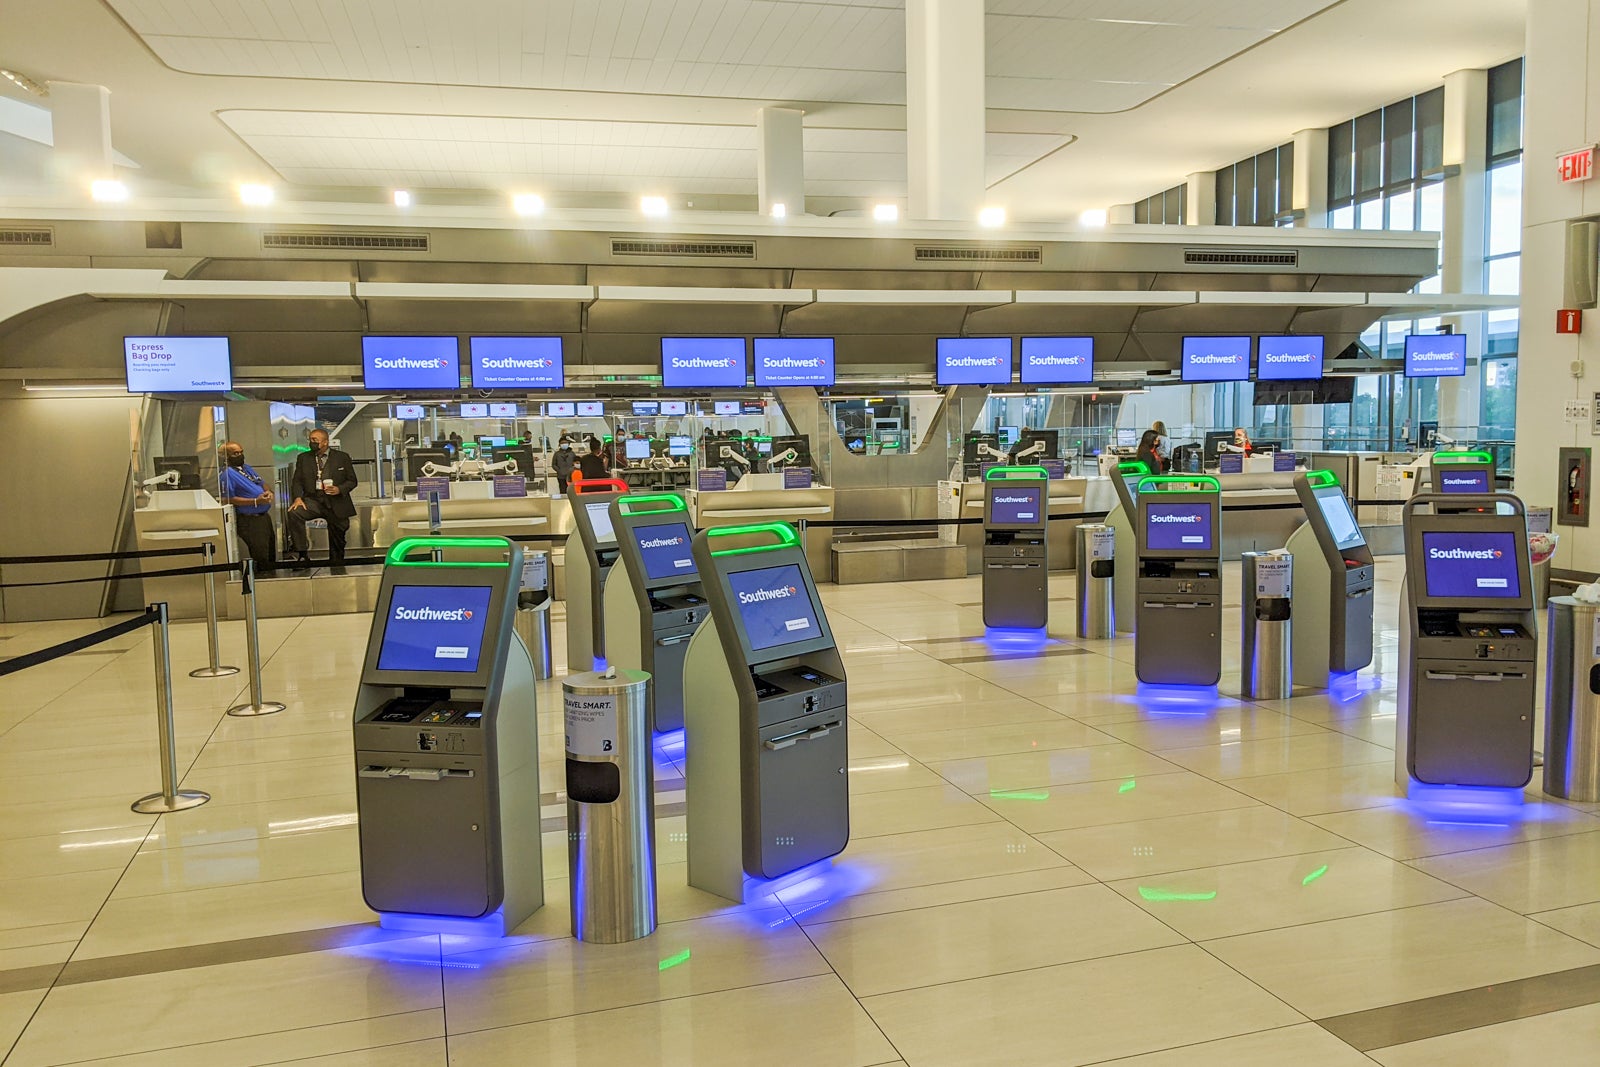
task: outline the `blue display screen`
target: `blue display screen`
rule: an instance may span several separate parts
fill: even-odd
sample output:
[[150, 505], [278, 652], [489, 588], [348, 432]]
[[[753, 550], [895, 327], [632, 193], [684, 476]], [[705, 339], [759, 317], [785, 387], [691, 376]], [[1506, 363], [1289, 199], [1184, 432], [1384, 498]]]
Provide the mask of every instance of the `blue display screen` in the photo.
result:
[[224, 392], [232, 389], [230, 343], [228, 337], [125, 337], [126, 387], [130, 393]]
[[1423, 532], [1422, 537], [1426, 594], [1430, 598], [1474, 599], [1480, 598], [1515, 599], [1520, 597], [1517, 538], [1511, 532]]
[[685, 523], [673, 523], [634, 528], [634, 536], [641, 554], [647, 579], [658, 580], [676, 576], [692, 579], [697, 575], [692, 557], [690, 535]]
[[751, 650], [758, 651], [819, 637], [821, 632], [816, 613], [798, 565], [791, 564], [756, 570], [731, 572], [728, 579]]
[[1309, 380], [1323, 378], [1325, 337], [1318, 336], [1261, 336], [1258, 341], [1257, 376], [1258, 380]]
[[1151, 550], [1170, 551], [1190, 551], [1208, 553], [1213, 549], [1212, 508], [1210, 504], [1150, 502], [1146, 506], [1146, 547]]
[[828, 387], [835, 384], [835, 341], [830, 337], [812, 338], [756, 338], [753, 344], [755, 385], [770, 387], [798, 386], [803, 387]]
[[1087, 383], [1093, 381], [1093, 339], [1089, 337], [1022, 337], [1020, 351], [1020, 381], [1025, 384], [1064, 384]]
[[1247, 336], [1193, 336], [1182, 338], [1181, 378], [1185, 381], [1242, 381], [1249, 379], [1251, 339]]
[[367, 336], [362, 339], [364, 388], [383, 390], [424, 390], [457, 391], [460, 387], [460, 360], [458, 338], [451, 336]]
[[516, 388], [529, 389], [560, 388], [564, 386], [564, 361], [561, 337], [474, 337], [468, 338], [472, 387], [478, 389]]
[[990, 522], [997, 525], [1042, 524], [1043, 520], [1041, 503], [1044, 492], [1044, 486], [1014, 486], [1001, 483], [992, 483], [990, 487]]
[[1439, 469], [1439, 485], [1436, 491], [1444, 493], [1464, 493], [1485, 494], [1490, 492], [1488, 469], [1482, 468], [1452, 469], [1445, 467]]
[[938, 338], [936, 345], [936, 380], [938, 385], [984, 385], [1007, 384], [1012, 381], [1012, 339], [1008, 337], [976, 337], [972, 338]]
[[1405, 377], [1415, 377], [1463, 376], [1466, 372], [1466, 336], [1461, 334], [1444, 335], [1407, 335], [1405, 342]]
[[473, 673], [478, 670], [492, 590], [486, 586], [397, 586], [393, 588], [377, 664], [378, 670], [462, 673]]
[[746, 385], [747, 373], [746, 343], [743, 337], [663, 337], [661, 341], [663, 388], [699, 387], [742, 387]]

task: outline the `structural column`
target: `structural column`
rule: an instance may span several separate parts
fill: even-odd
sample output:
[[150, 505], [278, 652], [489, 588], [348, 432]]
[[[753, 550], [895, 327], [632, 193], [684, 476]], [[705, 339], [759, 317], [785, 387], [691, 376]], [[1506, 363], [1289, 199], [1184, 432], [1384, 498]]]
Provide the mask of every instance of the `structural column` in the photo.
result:
[[910, 219], [975, 221], [986, 191], [984, 0], [906, 0], [907, 134], [909, 195], [908, 212]]
[[113, 155], [110, 122], [110, 92], [105, 86], [53, 81], [48, 84], [52, 129], [53, 151], [59, 179], [86, 186], [93, 181], [113, 178]]
[[1184, 218], [1186, 225], [1214, 225], [1216, 221], [1216, 179], [1215, 172], [1197, 172], [1186, 175], [1185, 188]]
[[803, 114], [800, 110], [768, 107], [757, 110], [757, 124], [759, 143], [758, 162], [758, 193], [760, 213], [765, 216], [773, 215], [775, 206], [782, 206], [776, 213], [781, 216], [805, 214], [803, 146]]
[[1299, 130], [1292, 136], [1293, 157], [1291, 208], [1301, 213], [1301, 217], [1294, 222], [1296, 227], [1325, 228], [1327, 223], [1328, 171], [1328, 132], [1326, 128]]
[[[1600, 217], [1600, 179], [1562, 184], [1554, 165], [1559, 154], [1600, 142], [1600, 0], [1529, 0], [1525, 60], [1524, 163], [1516, 464], [1516, 493], [1531, 505], [1557, 506], [1559, 447], [1600, 448], [1590, 424], [1564, 421], [1563, 408], [1566, 399], [1591, 400], [1600, 387], [1600, 312], [1585, 311], [1582, 334], [1555, 334], [1556, 311], [1566, 305], [1564, 289], [1567, 230], [1569, 221]], [[1600, 516], [1588, 527], [1557, 526], [1561, 539], [1553, 566], [1559, 571], [1600, 572]], [[1581, 379], [1573, 376], [1573, 363], [1585, 374]], [[1600, 488], [1598, 477], [1590, 489]]]
[[[1487, 133], [1487, 70], [1463, 70], [1447, 75], [1444, 81], [1444, 108], [1442, 160], [1446, 170], [1440, 280], [1443, 293], [1481, 293], [1483, 289], [1486, 206], [1485, 200]], [[1467, 336], [1468, 372], [1465, 376], [1439, 379], [1439, 424], [1443, 427], [1476, 427], [1480, 420], [1480, 373], [1478, 362], [1484, 350], [1485, 317], [1481, 312], [1463, 316], [1447, 316], [1442, 320]], [[1446, 428], [1445, 432], [1455, 437], [1460, 431]]]

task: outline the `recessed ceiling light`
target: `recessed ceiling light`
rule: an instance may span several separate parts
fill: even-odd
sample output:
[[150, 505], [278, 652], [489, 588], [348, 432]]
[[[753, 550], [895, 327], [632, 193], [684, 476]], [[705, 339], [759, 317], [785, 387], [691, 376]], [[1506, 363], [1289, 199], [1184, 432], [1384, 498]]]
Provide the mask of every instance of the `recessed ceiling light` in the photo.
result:
[[263, 206], [271, 204], [274, 199], [274, 191], [271, 186], [258, 183], [243, 183], [238, 188], [238, 194], [240, 199], [244, 204], [252, 206]]
[[669, 206], [667, 201], [664, 197], [656, 196], [643, 196], [640, 201], [640, 209], [643, 214], [650, 217], [663, 217], [669, 213]]
[[1088, 228], [1099, 228], [1107, 225], [1108, 213], [1105, 209], [1090, 209], [1082, 212], [1079, 217], [1079, 225]]
[[393, 202], [396, 207], [405, 208], [410, 207], [413, 201], [412, 194], [406, 190], [394, 190], [392, 196]]
[[777, 219], [785, 218], [787, 213], [785, 203], [778, 202], [771, 205], [769, 212], [770, 217]]
[[512, 196], [512, 206], [515, 213], [523, 216], [540, 215], [545, 209], [545, 203], [542, 197], [536, 194], [528, 193], [519, 193]]
[[872, 214], [874, 220], [882, 222], [893, 222], [898, 220], [899, 214], [898, 204], [878, 204], [873, 207]]
[[1003, 207], [995, 206], [989, 206], [981, 209], [978, 215], [978, 221], [981, 226], [988, 228], [996, 228], [1004, 225], [1006, 221], [1006, 212]]
[[91, 195], [94, 200], [100, 202], [119, 202], [124, 201], [128, 198], [129, 192], [127, 186], [122, 181], [111, 179], [94, 180], [91, 184]]

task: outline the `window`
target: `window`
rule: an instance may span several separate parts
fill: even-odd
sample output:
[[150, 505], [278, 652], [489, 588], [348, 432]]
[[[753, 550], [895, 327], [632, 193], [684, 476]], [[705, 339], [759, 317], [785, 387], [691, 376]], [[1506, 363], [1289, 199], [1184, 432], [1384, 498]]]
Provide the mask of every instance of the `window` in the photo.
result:
[[1293, 144], [1287, 143], [1218, 170], [1215, 177], [1216, 209], [1216, 225], [1249, 225], [1272, 226], [1293, 224]]
[[1168, 189], [1134, 204], [1134, 223], [1178, 225], [1185, 224], [1187, 187], [1186, 183]]
[[[1488, 71], [1488, 108], [1484, 288], [1490, 294], [1517, 294], [1520, 290], [1521, 207], [1523, 178], [1522, 142], [1523, 130], [1523, 61], [1518, 59]], [[1515, 309], [1488, 313], [1485, 317], [1485, 356], [1513, 355], [1518, 351], [1519, 314]], [[1484, 425], [1489, 426], [1490, 391], [1511, 389], [1511, 403], [1514, 408], [1515, 368], [1489, 375], [1489, 360], [1484, 360]], [[1497, 398], [1492, 403], [1503, 405], [1503, 399]]]

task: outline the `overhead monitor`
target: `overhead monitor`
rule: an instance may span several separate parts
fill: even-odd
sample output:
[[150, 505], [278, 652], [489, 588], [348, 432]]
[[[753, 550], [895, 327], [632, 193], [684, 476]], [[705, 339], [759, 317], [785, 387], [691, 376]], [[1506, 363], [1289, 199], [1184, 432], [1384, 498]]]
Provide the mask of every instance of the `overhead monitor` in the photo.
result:
[[459, 342], [455, 336], [364, 336], [361, 341], [364, 388], [376, 390], [457, 391], [461, 385]]
[[665, 416], [686, 416], [688, 412], [688, 401], [680, 401], [666, 400], [660, 402], [660, 415]]
[[964, 337], [960, 338], [938, 338], [936, 344], [936, 381], [939, 386], [966, 385], [990, 385], [1009, 384], [1012, 380], [1012, 337]]
[[604, 546], [615, 544], [615, 535], [609, 512], [609, 501], [591, 501], [584, 504], [597, 545]]
[[486, 418], [489, 414], [488, 405], [484, 403], [462, 403], [460, 406], [460, 417], [465, 418]]
[[691, 581], [696, 573], [691, 551], [691, 536], [685, 522], [635, 526], [632, 531], [641, 555], [647, 580], [656, 581], [676, 577]]
[[576, 414], [580, 417], [604, 417], [604, 401], [578, 401], [576, 405]]
[[1156, 551], [1212, 554], [1213, 550], [1213, 504], [1200, 502], [1164, 501], [1147, 497], [1143, 503], [1146, 525], [1144, 547]]
[[568, 401], [549, 402], [545, 408], [547, 417], [574, 417], [576, 413], [576, 403]]
[[745, 400], [740, 402], [740, 409], [739, 413], [743, 415], [765, 415], [765, 400], [757, 400]]
[[633, 401], [631, 405], [633, 415], [637, 417], [652, 417], [660, 414], [660, 403], [656, 401]]
[[515, 418], [518, 414], [518, 405], [514, 403], [492, 403], [487, 406], [490, 417], [501, 418]]
[[624, 441], [624, 456], [630, 460], [643, 460], [651, 457], [651, 443], [650, 439], [630, 438]]
[[828, 387], [835, 384], [835, 343], [833, 337], [796, 337], [792, 338], [756, 338], [753, 343], [755, 385], [762, 387]]
[[478, 671], [489, 611], [492, 588], [486, 585], [396, 585], [392, 590], [376, 665], [378, 671], [471, 674]]
[[469, 347], [472, 387], [478, 389], [558, 389], [564, 386], [564, 362], [562, 338], [558, 336], [495, 336], [469, 338]]
[[693, 438], [689, 435], [669, 435], [668, 440], [668, 456], [688, 456], [693, 455]]
[[1454, 466], [1441, 464], [1434, 467], [1439, 483], [1434, 489], [1439, 493], [1487, 494], [1493, 491], [1490, 481], [1491, 473], [1487, 466], [1473, 465]]
[[1185, 381], [1242, 381], [1249, 380], [1251, 343], [1250, 336], [1189, 336], [1182, 339], [1181, 379]]
[[1094, 375], [1092, 337], [1061, 336], [1057, 337], [1022, 337], [1020, 347], [1020, 383], [1046, 385], [1091, 383]]
[[816, 605], [812, 601], [807, 584], [797, 564], [784, 564], [773, 567], [730, 572], [727, 576], [751, 652], [759, 652], [817, 638], [821, 632]]
[[225, 337], [124, 337], [127, 389], [128, 393], [212, 393], [230, 391], [233, 387], [229, 339]]
[[1276, 335], [1259, 337], [1257, 344], [1257, 380], [1314, 380], [1323, 377], [1325, 337], [1319, 335]]
[[419, 420], [425, 417], [425, 408], [421, 405], [414, 405], [404, 404], [394, 406], [394, 417], [403, 420]]
[[1337, 549], [1346, 550], [1366, 544], [1364, 535], [1341, 488], [1336, 485], [1317, 486], [1312, 492]]
[[1445, 600], [1500, 599], [1521, 599], [1519, 557], [1526, 554], [1525, 544], [1520, 544], [1515, 534], [1509, 531], [1455, 531], [1433, 530], [1422, 533], [1425, 594], [1428, 598]]
[[1461, 376], [1466, 374], [1466, 336], [1462, 334], [1412, 334], [1406, 336], [1404, 373], [1405, 377], [1432, 377]]
[[664, 388], [695, 388], [742, 387], [746, 385], [748, 373], [745, 337], [662, 337], [661, 342], [661, 368]]
[[739, 401], [715, 401], [713, 405], [714, 414], [720, 416], [738, 416], [741, 412], [741, 405]]

